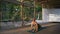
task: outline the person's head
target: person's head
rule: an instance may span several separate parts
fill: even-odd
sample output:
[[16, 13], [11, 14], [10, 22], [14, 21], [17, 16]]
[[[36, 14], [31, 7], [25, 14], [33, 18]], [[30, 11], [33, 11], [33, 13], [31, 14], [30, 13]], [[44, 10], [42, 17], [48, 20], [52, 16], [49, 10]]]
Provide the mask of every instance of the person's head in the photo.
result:
[[33, 21], [37, 20], [35, 19], [37, 18], [33, 18]]

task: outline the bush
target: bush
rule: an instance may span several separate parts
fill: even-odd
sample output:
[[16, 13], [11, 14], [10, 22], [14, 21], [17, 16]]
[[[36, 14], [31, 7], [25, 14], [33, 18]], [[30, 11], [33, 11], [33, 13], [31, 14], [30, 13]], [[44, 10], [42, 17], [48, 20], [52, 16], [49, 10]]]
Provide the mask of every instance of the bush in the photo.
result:
[[28, 16], [25, 20], [24, 18], [25, 21], [29, 21], [29, 20]]

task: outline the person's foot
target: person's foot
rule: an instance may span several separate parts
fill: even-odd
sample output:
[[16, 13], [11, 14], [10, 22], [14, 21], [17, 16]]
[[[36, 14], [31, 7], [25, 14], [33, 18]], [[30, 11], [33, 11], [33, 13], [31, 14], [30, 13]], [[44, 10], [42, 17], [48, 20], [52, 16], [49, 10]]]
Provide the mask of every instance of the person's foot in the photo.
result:
[[39, 31], [34, 31], [37, 32]]

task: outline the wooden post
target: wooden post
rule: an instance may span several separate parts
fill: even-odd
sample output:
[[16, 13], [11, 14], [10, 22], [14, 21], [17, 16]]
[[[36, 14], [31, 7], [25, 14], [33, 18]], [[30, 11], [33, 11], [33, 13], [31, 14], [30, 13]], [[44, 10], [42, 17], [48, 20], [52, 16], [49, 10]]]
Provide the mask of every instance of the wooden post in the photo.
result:
[[34, 19], [36, 15], [35, 12], [36, 14], [35, 9], [35, 0], [34, 1]]
[[22, 25], [21, 23], [22, 27], [24, 25], [23, 14], [23, 0], [21, 0], [22, 5], [21, 3], [20, 7], [21, 5], [21, 15]]

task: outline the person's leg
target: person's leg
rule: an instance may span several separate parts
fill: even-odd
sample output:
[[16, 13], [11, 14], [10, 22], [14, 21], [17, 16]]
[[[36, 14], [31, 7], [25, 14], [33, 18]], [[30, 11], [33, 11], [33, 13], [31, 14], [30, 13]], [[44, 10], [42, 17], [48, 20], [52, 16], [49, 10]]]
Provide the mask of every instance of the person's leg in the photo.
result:
[[35, 32], [39, 31], [38, 30], [38, 26], [35, 27]]

